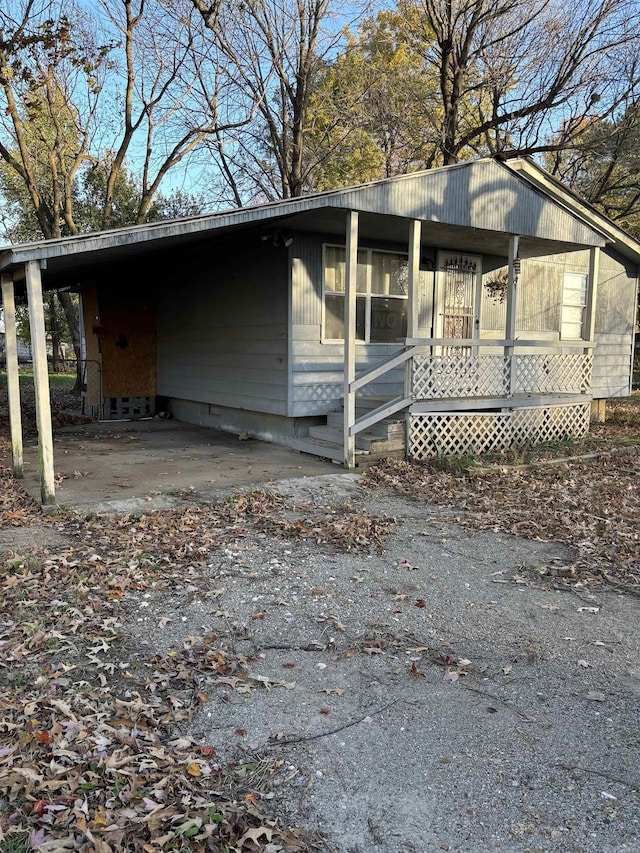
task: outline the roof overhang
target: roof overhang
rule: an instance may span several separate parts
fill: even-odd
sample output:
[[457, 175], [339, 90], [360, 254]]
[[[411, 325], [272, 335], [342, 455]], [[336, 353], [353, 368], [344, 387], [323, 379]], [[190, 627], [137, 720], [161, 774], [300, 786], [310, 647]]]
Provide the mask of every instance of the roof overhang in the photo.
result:
[[[529, 160], [516, 159], [505, 164], [492, 160], [479, 160], [348, 188], [218, 213], [11, 246], [0, 250], [0, 271], [9, 272], [19, 281], [27, 262], [36, 261], [46, 270], [45, 283], [47, 287], [72, 286], [105, 264], [143, 261], [157, 252], [180, 252], [216, 238], [244, 232], [265, 233], [276, 228], [313, 231], [332, 236], [344, 235], [347, 210], [360, 210], [360, 237], [364, 240], [380, 240], [402, 244], [408, 242], [410, 221], [416, 218], [422, 221], [422, 245], [506, 257], [510, 234], [519, 233], [521, 258], [575, 251], [613, 243], [626, 258], [640, 264], [640, 244], [590, 209]], [[547, 218], [539, 228], [528, 227], [517, 206], [521, 196], [523, 208], [538, 201]], [[562, 239], [555, 239], [554, 216], [561, 227]], [[511, 213], [499, 216], [500, 204], [510, 207]]]

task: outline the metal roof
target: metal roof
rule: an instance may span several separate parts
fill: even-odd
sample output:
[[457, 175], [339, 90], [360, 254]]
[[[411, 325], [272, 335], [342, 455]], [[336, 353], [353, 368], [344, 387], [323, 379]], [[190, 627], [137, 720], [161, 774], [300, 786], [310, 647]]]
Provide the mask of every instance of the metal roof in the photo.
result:
[[408, 219], [423, 221], [423, 244], [457, 247], [464, 251], [477, 250], [495, 254], [505, 253], [508, 234], [520, 234], [523, 256], [568, 251], [611, 243], [626, 257], [640, 264], [640, 244], [579, 200], [532, 163], [518, 158], [503, 164], [493, 159], [481, 159], [347, 188], [233, 210], [56, 239], [13, 245], [0, 250], [0, 271], [18, 271], [26, 261], [37, 260], [60, 275], [112, 260], [124, 259], [162, 248], [187, 245], [227, 231], [285, 223], [287, 227], [338, 233], [344, 228], [344, 211], [361, 210], [363, 231], [373, 238], [405, 234]]

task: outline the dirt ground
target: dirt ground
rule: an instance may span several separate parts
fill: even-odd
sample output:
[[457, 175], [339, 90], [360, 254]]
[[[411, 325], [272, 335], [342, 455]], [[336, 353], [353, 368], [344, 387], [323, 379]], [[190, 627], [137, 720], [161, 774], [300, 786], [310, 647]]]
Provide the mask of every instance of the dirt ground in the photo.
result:
[[[611, 853], [640, 850], [640, 600], [632, 587], [603, 583], [608, 571], [637, 559], [637, 455], [567, 467], [546, 478], [504, 474], [499, 481], [432, 472], [417, 485], [409, 468], [391, 466], [379, 476], [354, 474], [281, 448], [155, 421], [113, 428], [72, 427], [55, 440], [59, 499], [70, 509], [44, 518], [10, 486], [0, 518], [0, 545], [5, 565], [0, 682], [5, 710], [0, 732], [0, 850], [185, 850], [353, 853], [505, 852]], [[578, 498], [589, 482], [626, 502], [608, 507]], [[119, 796], [100, 794], [94, 766], [105, 762]], [[35, 626], [37, 609], [40, 628], [56, 640], [15, 639], [24, 624]], [[238, 800], [253, 818], [237, 831], [228, 811]], [[536, 511], [547, 493], [555, 527], [544, 528]], [[135, 754], [145, 791], [124, 772]], [[27, 487], [37, 494], [33, 451], [29, 449]], [[513, 487], [505, 511], [490, 504]], [[117, 750], [103, 744], [118, 733]], [[82, 723], [87, 736], [68, 734]], [[86, 737], [98, 746], [83, 752]]]

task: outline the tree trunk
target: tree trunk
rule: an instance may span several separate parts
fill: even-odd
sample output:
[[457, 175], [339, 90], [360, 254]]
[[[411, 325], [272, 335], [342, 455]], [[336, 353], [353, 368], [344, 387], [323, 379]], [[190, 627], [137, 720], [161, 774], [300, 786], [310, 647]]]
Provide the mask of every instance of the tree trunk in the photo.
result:
[[81, 391], [82, 373], [80, 337], [79, 316], [77, 308], [68, 291], [57, 291], [58, 298], [65, 314], [71, 337], [73, 347], [76, 359], [76, 380], [71, 393], [79, 395]]

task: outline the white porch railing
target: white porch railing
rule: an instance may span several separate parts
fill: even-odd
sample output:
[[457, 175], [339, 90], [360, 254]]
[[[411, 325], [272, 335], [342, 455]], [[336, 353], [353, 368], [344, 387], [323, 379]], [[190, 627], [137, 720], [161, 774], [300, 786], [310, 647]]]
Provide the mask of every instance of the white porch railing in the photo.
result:
[[509, 397], [515, 394], [541, 394], [558, 393], [587, 394], [591, 391], [592, 354], [576, 353], [518, 354], [506, 355], [475, 355], [465, 352], [464, 354], [430, 355], [413, 355], [411, 396], [416, 400], [480, 397]]
[[[470, 410], [479, 405], [484, 408], [521, 405], [552, 405], [554, 396], [574, 397], [573, 403], [590, 400], [593, 357], [593, 341], [571, 343], [535, 340], [439, 339], [408, 339], [406, 348], [383, 363], [357, 377], [349, 386], [349, 392], [354, 395], [370, 383], [403, 364], [407, 365], [404, 393], [350, 424], [347, 433], [353, 436], [402, 409], [423, 413], [446, 409], [446, 402], [436, 406], [435, 401], [452, 401], [452, 410]], [[504, 354], [482, 354], [482, 348], [504, 349]], [[515, 348], [534, 348], [543, 352], [529, 353], [514, 353]]]

